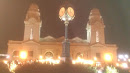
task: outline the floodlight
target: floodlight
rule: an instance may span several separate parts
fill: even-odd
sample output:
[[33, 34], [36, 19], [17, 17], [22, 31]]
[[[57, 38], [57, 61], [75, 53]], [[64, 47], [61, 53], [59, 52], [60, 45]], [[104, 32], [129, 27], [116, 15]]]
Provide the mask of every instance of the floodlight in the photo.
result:
[[25, 51], [21, 51], [20, 54], [20, 58], [22, 59], [26, 59], [27, 57], [27, 52]]
[[121, 59], [123, 59], [125, 57], [122, 55], [117, 56]]

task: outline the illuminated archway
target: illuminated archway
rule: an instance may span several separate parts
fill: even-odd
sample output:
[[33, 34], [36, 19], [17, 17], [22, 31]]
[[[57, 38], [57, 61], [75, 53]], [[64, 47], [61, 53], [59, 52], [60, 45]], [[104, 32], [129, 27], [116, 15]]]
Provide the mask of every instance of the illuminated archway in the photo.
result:
[[13, 53], [13, 57], [18, 57], [19, 55], [19, 51], [14, 51]]
[[76, 54], [76, 58], [79, 58], [77, 57], [82, 58], [83, 58], [83, 54], [79, 52], [79, 53]]
[[46, 52], [45, 55], [46, 60], [48, 58], [53, 58], [53, 53], [51, 52]]

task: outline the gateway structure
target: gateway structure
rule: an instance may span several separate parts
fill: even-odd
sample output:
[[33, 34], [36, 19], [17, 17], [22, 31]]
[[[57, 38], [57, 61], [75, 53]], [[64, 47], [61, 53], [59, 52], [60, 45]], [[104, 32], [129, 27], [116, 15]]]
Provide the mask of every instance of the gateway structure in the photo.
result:
[[[45, 38], [40, 38], [40, 31], [42, 23], [41, 19], [40, 18], [40, 14], [38, 6], [35, 4], [31, 4], [27, 12], [26, 17], [24, 21], [25, 25], [24, 32], [24, 40], [22, 41], [15, 41], [9, 40], [8, 45], [8, 53], [12, 58], [13, 59], [19, 59], [19, 55], [20, 51], [26, 51], [27, 53], [27, 59], [34, 59], [34, 60], [39, 58], [39, 56], [43, 56], [43, 58], [50, 58], [57, 59], [60, 55], [61, 57], [62, 47], [62, 42], [64, 39], [64, 37], [59, 38], [57, 39], [51, 36], [43, 37]], [[72, 58], [73, 59], [77, 59], [77, 57], [83, 58], [84, 59], [93, 60], [96, 58], [97, 61], [105, 62], [105, 54], [108, 59], [111, 55], [111, 60], [112, 62], [116, 62], [117, 60], [117, 46], [113, 44], [105, 44], [104, 28], [105, 28], [102, 17], [100, 14], [99, 10], [95, 8], [96, 9], [92, 9], [90, 13], [89, 20], [86, 26], [87, 35], [87, 39], [84, 40], [80, 38], [76, 37], [72, 39], [70, 39], [70, 54]], [[109, 53], [109, 57], [108, 55]]]

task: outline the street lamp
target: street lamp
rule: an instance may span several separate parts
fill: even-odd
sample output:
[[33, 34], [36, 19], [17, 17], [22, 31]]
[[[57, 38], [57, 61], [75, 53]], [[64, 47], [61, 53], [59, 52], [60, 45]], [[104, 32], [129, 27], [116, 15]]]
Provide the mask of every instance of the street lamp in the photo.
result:
[[27, 59], [27, 52], [25, 51], [21, 51], [20, 54], [20, 58], [23, 59]]
[[69, 21], [73, 20], [75, 16], [74, 13], [74, 9], [71, 7], [66, 5], [66, 6], [61, 7], [59, 13], [59, 19], [60, 17], [61, 21], [64, 21], [65, 27], [65, 38], [63, 42], [63, 46], [62, 50], [61, 61], [64, 62], [71, 62], [70, 51], [70, 41], [69, 43], [67, 32], [68, 34], [68, 27]]
[[111, 62], [112, 61], [112, 57], [111, 54], [107, 53], [104, 55], [104, 59], [108, 62]]

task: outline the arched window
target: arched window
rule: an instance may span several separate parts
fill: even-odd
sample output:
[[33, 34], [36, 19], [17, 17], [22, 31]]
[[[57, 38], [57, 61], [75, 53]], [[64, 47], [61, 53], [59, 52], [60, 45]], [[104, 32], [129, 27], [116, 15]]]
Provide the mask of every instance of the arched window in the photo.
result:
[[99, 33], [100, 32], [96, 31], [96, 42], [99, 42]]
[[100, 53], [96, 53], [96, 57], [99, 59], [101, 59], [101, 54]]
[[53, 58], [53, 53], [51, 52], [46, 52], [45, 54], [45, 58]]
[[33, 51], [28, 51], [28, 55], [29, 57], [33, 57]]
[[13, 53], [13, 57], [18, 57], [19, 55], [19, 51], [14, 51]]
[[83, 54], [79, 52], [78, 54], [77, 52], [76, 58], [81, 57], [79, 58], [83, 58]]

